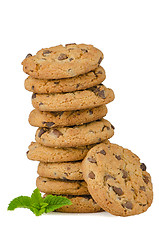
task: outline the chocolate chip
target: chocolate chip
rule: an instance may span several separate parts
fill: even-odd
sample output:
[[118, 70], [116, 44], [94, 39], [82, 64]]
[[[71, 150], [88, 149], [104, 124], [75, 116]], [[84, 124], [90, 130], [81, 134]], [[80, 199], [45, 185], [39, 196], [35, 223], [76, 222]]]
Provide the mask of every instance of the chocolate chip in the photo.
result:
[[111, 123], [111, 127], [114, 131], [115, 128]]
[[89, 110], [89, 115], [92, 115], [93, 113], [93, 111], [91, 110]]
[[58, 138], [63, 135], [59, 130], [55, 129], [54, 130], [53, 128], [52, 133]]
[[53, 122], [43, 122], [44, 125], [45, 123], [48, 128], [53, 126], [55, 123]]
[[32, 56], [32, 54], [28, 53], [30, 54], [27, 54], [26, 58], [28, 58]]
[[110, 130], [110, 127], [106, 126], [107, 130]]
[[121, 188], [120, 188], [113, 186], [112, 187], [113, 191], [118, 195], [120, 196], [124, 194], [124, 193]]
[[72, 61], [73, 59], [74, 58], [69, 58], [69, 61]]
[[105, 155], [106, 155], [106, 152], [103, 150], [99, 151], [101, 152], [97, 152], [102, 154]]
[[44, 128], [41, 128], [38, 134], [39, 139], [46, 131]]
[[103, 99], [107, 98], [105, 96], [105, 92], [106, 91], [102, 90], [98, 92], [98, 95]]
[[99, 71], [95, 74], [102, 74], [102, 71]]
[[32, 99], [36, 98], [36, 95], [38, 94], [34, 93], [32, 95]]
[[147, 185], [149, 182], [149, 177], [144, 175], [143, 176], [143, 180]]
[[121, 160], [121, 156], [120, 155], [116, 155], [114, 156], [118, 159], [116, 160]]
[[42, 101], [41, 103], [40, 101], [39, 106], [43, 105]]
[[128, 172], [124, 170], [122, 170], [123, 175], [122, 178], [124, 178], [124, 179], [128, 177]]
[[145, 191], [146, 191], [146, 190], [145, 186], [140, 186], [140, 190]]
[[58, 60], [64, 60], [68, 58], [66, 54], [61, 53], [58, 58]]
[[129, 201], [125, 202], [127, 203], [122, 204], [123, 207], [131, 210], [133, 208], [133, 204]]
[[99, 65], [102, 61], [102, 58], [101, 56], [98, 62]]
[[88, 161], [92, 163], [97, 163], [97, 161], [91, 157], [90, 157], [86, 159], [88, 160]]
[[70, 45], [76, 45], [76, 43], [68, 43], [70, 44], [65, 44], [66, 47]]
[[43, 56], [45, 56], [51, 53], [51, 51], [49, 50], [44, 50], [43, 52]]
[[31, 90], [34, 90], [34, 86], [30, 87], [33, 89]]
[[80, 49], [85, 53], [89, 51], [86, 49]]
[[89, 178], [94, 179], [95, 179], [95, 174], [91, 171], [88, 175]]
[[143, 170], [141, 171], [146, 171], [146, 165], [143, 163], [141, 163], [140, 168]]
[[104, 177], [104, 181], [106, 181], [111, 178], [115, 180], [115, 179], [117, 179], [112, 176], [108, 174], [107, 173]]
[[59, 81], [54, 81], [54, 84], [57, 84], [55, 85], [59, 84]]
[[27, 155], [29, 153], [29, 149], [26, 153]]
[[77, 88], [81, 85], [79, 84], [77, 84], [76, 87]]

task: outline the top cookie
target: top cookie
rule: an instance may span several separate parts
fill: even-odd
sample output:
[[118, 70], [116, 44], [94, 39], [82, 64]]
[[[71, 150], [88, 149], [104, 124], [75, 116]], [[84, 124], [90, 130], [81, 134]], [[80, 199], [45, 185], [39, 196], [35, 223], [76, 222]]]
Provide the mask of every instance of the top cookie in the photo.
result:
[[126, 216], [138, 214], [146, 211], [151, 204], [153, 197], [153, 193], [151, 179], [150, 174], [146, 171], [146, 167], [144, 163], [140, 163], [140, 159], [134, 154], [129, 150], [115, 144], [109, 144], [107, 145], [102, 143], [94, 147], [90, 150], [85, 158], [82, 163], [82, 168], [84, 180], [87, 181], [88, 189], [94, 200], [98, 203], [100, 207], [114, 215]]
[[22, 63], [24, 72], [35, 78], [49, 79], [53, 79], [68, 78], [83, 74], [93, 70], [98, 67], [101, 62], [103, 58], [103, 54], [100, 50], [96, 48], [91, 45], [81, 44], [67, 44], [64, 46], [60, 45], [58, 46], [42, 49], [38, 51], [36, 55], [32, 56], [31, 54], [28, 54]]

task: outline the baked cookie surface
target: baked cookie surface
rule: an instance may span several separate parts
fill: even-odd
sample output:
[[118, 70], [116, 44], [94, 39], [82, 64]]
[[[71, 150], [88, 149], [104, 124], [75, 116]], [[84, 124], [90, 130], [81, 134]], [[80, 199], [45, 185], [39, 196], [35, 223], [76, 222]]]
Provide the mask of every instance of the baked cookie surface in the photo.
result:
[[45, 163], [41, 162], [39, 163], [37, 172], [39, 176], [56, 179], [69, 180], [83, 180], [83, 177], [81, 167], [81, 161], [76, 161], [74, 162], [54, 163]]
[[[39, 161], [48, 163], [51, 162], [61, 162], [76, 161], [84, 159], [90, 148], [91, 148], [95, 145], [90, 145], [84, 146], [77, 148], [70, 148], [72, 147], [66, 148], [58, 148], [48, 147], [40, 144], [36, 142], [32, 142], [29, 146], [28, 148], [27, 155], [28, 159], [35, 161]], [[109, 140], [106, 140], [105, 143], [109, 143]]]
[[64, 46], [60, 45], [58, 46], [42, 49], [36, 53], [33, 57], [31, 54], [28, 54], [22, 63], [24, 72], [35, 78], [46, 79], [51, 79], [68, 78], [76, 76], [82, 74], [86, 73], [97, 68], [101, 62], [103, 58], [103, 54], [100, 50], [96, 48], [91, 45], [81, 44], [67, 44]]
[[[74, 195], [63, 195], [63, 197], [66, 197], [71, 200], [72, 204], [73, 205], [64, 206], [56, 210], [58, 212], [75, 213], [92, 213], [99, 212], [103, 211], [98, 204], [94, 201], [90, 195], [72, 196]], [[45, 197], [48, 195], [46, 194], [43, 196]]]
[[70, 92], [86, 89], [94, 86], [99, 84], [103, 82], [106, 77], [104, 69], [101, 66], [99, 67], [93, 71], [89, 72], [85, 74], [70, 78], [62, 79], [49, 80], [43, 79], [37, 79], [30, 76], [26, 79], [24, 84], [26, 90], [36, 93], [51, 93]]
[[47, 127], [49, 128], [58, 126], [59, 127], [64, 126], [81, 125], [84, 123], [92, 122], [93, 121], [103, 118], [107, 113], [107, 108], [105, 105], [101, 105], [101, 106], [94, 108], [81, 110], [73, 111], [52, 112], [40, 111], [37, 109], [32, 110], [29, 116], [29, 121], [30, 125], [37, 127]]
[[90, 123], [79, 126], [52, 128], [39, 128], [37, 129], [35, 138], [37, 142], [43, 145], [51, 147], [56, 147], [60, 148], [67, 147], [77, 147], [98, 143], [108, 139], [112, 137], [114, 133], [114, 126], [108, 121], [104, 119], [100, 120], [98, 120]]
[[103, 85], [101, 84], [85, 90], [77, 91], [69, 93], [65, 93], [45, 94], [38, 94], [34, 93], [32, 96], [32, 103], [33, 107], [38, 109], [41, 111], [69, 111], [74, 110], [87, 109], [97, 107], [101, 105], [107, 104], [112, 101], [113, 101], [115, 97], [114, 94], [113, 90], [109, 88], [107, 88]]
[[88, 195], [89, 193], [87, 187], [87, 185], [85, 181], [80, 181], [62, 180], [56, 180], [49, 178], [41, 177], [39, 176], [36, 181], [36, 184], [40, 191], [49, 194], [53, 194], [62, 195], [60, 194], [69, 195]]
[[94, 147], [90, 150], [85, 158], [82, 163], [82, 168], [84, 180], [87, 182], [88, 189], [93, 198], [103, 209], [112, 214], [122, 216], [127, 216], [132, 215], [139, 214], [146, 211], [150, 206], [152, 202], [153, 196], [152, 186], [150, 174], [146, 170], [145, 164], [141, 163], [139, 158], [129, 150], [115, 144], [110, 144], [106, 145], [102, 143]]

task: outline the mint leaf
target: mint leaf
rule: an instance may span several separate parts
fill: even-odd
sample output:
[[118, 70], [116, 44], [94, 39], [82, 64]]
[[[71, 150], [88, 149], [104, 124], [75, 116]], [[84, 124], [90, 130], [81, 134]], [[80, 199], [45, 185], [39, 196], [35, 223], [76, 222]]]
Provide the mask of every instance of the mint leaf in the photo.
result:
[[17, 208], [26, 208], [30, 209], [31, 205], [31, 198], [26, 196], [20, 196], [18, 197], [13, 199], [10, 203], [8, 207], [8, 210], [13, 210]]
[[41, 196], [41, 194], [38, 188], [36, 188], [33, 192], [31, 196], [31, 202], [34, 203], [40, 204], [40, 203], [44, 202], [44, 200]]
[[44, 202], [48, 203], [48, 207], [47, 205], [45, 211], [47, 213], [55, 210], [56, 209], [57, 209], [65, 205], [71, 205], [72, 203], [68, 198], [60, 196], [47, 195], [44, 200]]
[[24, 196], [20, 196], [16, 198], [13, 199], [10, 203], [8, 207], [8, 210], [13, 210], [17, 208], [27, 208], [31, 210], [36, 216], [39, 216], [43, 214], [43, 213], [47, 213], [54, 210], [59, 208], [65, 205], [70, 205], [72, 204], [70, 200], [65, 197], [59, 196], [47, 195], [46, 198], [42, 198], [41, 194], [38, 188], [36, 188], [33, 192], [31, 196], [31, 197]]

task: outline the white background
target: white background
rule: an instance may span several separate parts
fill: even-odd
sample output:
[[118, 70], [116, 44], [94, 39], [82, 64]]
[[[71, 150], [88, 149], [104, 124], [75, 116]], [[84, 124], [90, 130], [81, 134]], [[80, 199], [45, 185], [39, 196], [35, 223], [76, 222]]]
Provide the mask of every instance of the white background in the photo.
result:
[[[159, 124], [158, 109], [159, 99], [158, 95], [159, 69], [159, 1], [148, 0], [92, 1], [83, 0], [77, 1], [67, 0], [37, 1], [31, 0], [23, 1], [18, 0], [10, 1], [1, 1], [0, 8], [1, 12], [0, 17], [1, 28], [0, 47], [1, 88], [0, 113], [1, 128], [0, 133], [1, 146], [0, 155], [1, 160], [0, 171], [0, 217], [2, 221], [0, 225], [0, 235], [6, 234], [2, 239], [47, 239], [100, 239], [149, 239], [155, 235], [154, 239], [158, 239], [159, 194], [159, 158], [158, 147]], [[24, 81], [26, 77], [22, 70], [21, 62], [28, 53], [35, 54], [38, 49], [71, 42], [92, 44], [103, 51], [105, 57], [102, 64], [108, 74], [104, 84], [113, 89], [116, 96], [114, 102], [109, 104], [107, 118], [116, 127], [113, 142], [128, 148], [138, 155], [147, 166], [147, 170], [151, 173], [154, 186], [154, 202], [147, 212], [140, 215], [126, 218], [113, 216], [107, 213], [89, 214], [62, 214], [56, 213], [35, 217], [28, 209], [17, 209], [12, 212], [7, 211], [8, 203], [14, 198], [20, 195], [30, 195], [36, 187], [35, 183], [37, 163], [28, 160], [25, 153], [30, 142], [34, 140], [35, 129], [29, 125], [27, 118], [32, 109], [31, 102], [31, 94], [24, 89]]]

